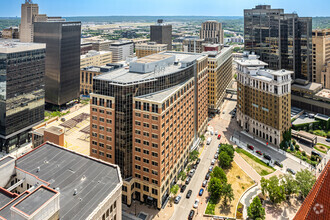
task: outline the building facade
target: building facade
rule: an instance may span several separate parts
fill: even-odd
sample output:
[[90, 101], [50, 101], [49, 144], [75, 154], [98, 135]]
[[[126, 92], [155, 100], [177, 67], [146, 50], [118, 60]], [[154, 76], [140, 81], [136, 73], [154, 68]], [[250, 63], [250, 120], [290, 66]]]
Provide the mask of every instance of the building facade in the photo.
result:
[[30, 0], [26, 0], [24, 4], [21, 5], [21, 22], [19, 30], [20, 32], [20, 41], [23, 42], [33, 42], [33, 25], [35, 17], [36, 16], [39, 14], [39, 9], [38, 4], [33, 4]]
[[80, 68], [83, 68], [93, 66], [103, 66], [109, 63], [112, 63], [112, 52], [110, 51], [96, 51], [92, 50], [85, 54], [80, 56]]
[[216, 21], [205, 21], [207, 22], [203, 22], [200, 31], [200, 39], [204, 39], [206, 42], [211, 43], [223, 44], [224, 42], [224, 33], [222, 27], [222, 23], [220, 23]]
[[324, 88], [329, 89], [330, 89], [330, 61], [328, 61], [324, 66], [322, 71], [321, 74], [321, 84], [322, 84]]
[[79, 90], [80, 86], [79, 82], [80, 78], [80, 53], [81, 31], [81, 22], [66, 22], [61, 19], [59, 21], [55, 20], [44, 22], [34, 22], [34, 42], [42, 43], [46, 43], [47, 50], [46, 51], [46, 69], [45, 80], [46, 102], [50, 104], [59, 106], [71, 101], [79, 97]]
[[22, 43], [12, 40], [0, 40], [0, 104], [0, 151], [8, 153], [20, 147], [21, 145], [30, 141], [29, 132], [32, 127], [44, 120], [44, 112], [45, 92], [44, 88], [45, 64], [45, 58], [46, 48], [45, 44], [26, 43]]
[[10, 28], [6, 28], [2, 30], [2, 37], [0, 38], [7, 39], [19, 39], [19, 31], [17, 27], [8, 27]]
[[172, 50], [172, 25], [167, 25], [163, 23], [163, 20], [159, 19], [156, 25], [151, 25], [150, 28], [150, 40], [151, 42], [155, 42], [158, 44], [167, 44], [167, 50]]
[[184, 52], [201, 53], [204, 51], [203, 45], [205, 42], [205, 40], [203, 39], [184, 39], [182, 45], [183, 43], [183, 50]]
[[94, 87], [91, 96], [91, 156], [119, 165], [124, 182], [123, 189], [123, 202], [130, 205], [133, 199], [161, 208], [170, 193], [170, 188], [176, 180], [178, 174], [187, 163], [189, 152], [197, 147], [199, 143], [199, 136], [206, 129], [208, 116], [207, 107], [207, 56], [200, 54], [165, 52], [144, 57], [130, 63], [129, 69], [122, 68], [108, 74], [104, 74], [94, 77]]
[[306, 84], [312, 80], [312, 18], [308, 17], [298, 17], [296, 13], [286, 14], [283, 9], [271, 9], [271, 5], [259, 5], [252, 9], [244, 9], [244, 28], [245, 50], [253, 52], [260, 56], [260, 60], [267, 63], [269, 68], [275, 70], [284, 69], [289, 70], [294, 72], [293, 78], [297, 83]]
[[240, 60], [236, 60], [237, 66], [237, 85], [238, 89], [237, 94], [237, 120], [239, 125], [249, 133], [255, 136], [263, 139], [269, 143], [278, 146], [283, 139], [282, 135], [284, 131], [287, 131], [291, 126], [291, 71], [281, 70], [276, 71], [264, 68], [267, 64], [257, 59], [257, 55], [249, 55]]
[[147, 56], [153, 54], [165, 51], [167, 50], [167, 45], [165, 44], [158, 44], [154, 42], [147, 42], [149, 43], [144, 43], [136, 44], [135, 47], [136, 56], [139, 58]]
[[133, 42], [129, 41], [118, 41], [120, 42], [115, 42], [110, 44], [110, 50], [112, 53], [112, 62], [116, 62], [125, 61], [127, 57], [129, 57], [133, 55], [134, 53], [134, 46]]
[[219, 108], [222, 103], [223, 103], [227, 88], [233, 78], [232, 63], [232, 47], [226, 47], [221, 50], [215, 49], [215, 51], [210, 51], [202, 53], [208, 55], [208, 106], [210, 112], [216, 112]]
[[[328, 62], [330, 62], [330, 29], [326, 29], [322, 30], [313, 30], [312, 34], [313, 48], [313, 72], [312, 74], [313, 82], [320, 83], [322, 83], [325, 88], [330, 88], [327, 84], [326, 75], [328, 75], [323, 73], [327, 72], [325, 70]], [[329, 75], [328, 78], [330, 77]]]

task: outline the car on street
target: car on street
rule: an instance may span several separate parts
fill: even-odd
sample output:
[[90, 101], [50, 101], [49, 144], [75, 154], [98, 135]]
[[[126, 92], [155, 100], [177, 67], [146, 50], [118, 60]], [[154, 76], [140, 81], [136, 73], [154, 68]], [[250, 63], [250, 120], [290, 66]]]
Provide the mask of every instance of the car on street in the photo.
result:
[[262, 155], [262, 152], [260, 151], [256, 151], [257, 154]]
[[280, 162], [276, 161], [275, 160], [274, 164], [280, 167], [284, 167], [283, 166]]
[[207, 140], [207, 145], [211, 145], [210, 144], [212, 140], [212, 138], [210, 136]]
[[192, 190], [188, 190], [187, 195], [186, 193], [186, 198], [188, 198], [189, 199], [192, 193]]
[[211, 164], [212, 165], [216, 164], [215, 163], [215, 159], [212, 159]]
[[210, 134], [213, 135], [215, 133], [212, 131], [210, 131]]
[[202, 196], [204, 191], [204, 189], [202, 187], [199, 192], [199, 196]]
[[180, 202], [180, 201], [182, 197], [179, 195], [175, 198], [174, 203], [177, 204]]
[[197, 163], [193, 165], [193, 169], [195, 169], [196, 171], [198, 164]]
[[215, 136], [219, 135], [218, 134], [218, 131], [215, 131]]
[[188, 220], [192, 220], [195, 214], [195, 212], [196, 211], [192, 210], [190, 212], [189, 211]]
[[197, 209], [199, 204], [199, 199], [196, 199], [194, 203], [193, 207]]
[[227, 112], [223, 111], [222, 114], [225, 114]]
[[218, 153], [219, 153], [220, 149], [218, 147], [217, 152]]
[[234, 118], [235, 116], [235, 114], [232, 114], [231, 118]]
[[206, 187], [207, 183], [207, 180], [204, 180], [202, 184], [202, 187]]
[[218, 134], [217, 139], [221, 139], [221, 134]]
[[209, 172], [212, 172], [213, 168], [213, 166], [210, 166], [209, 168]]
[[330, 142], [330, 138], [326, 138], [326, 141], [329, 142]]
[[210, 176], [210, 174], [208, 172], [205, 177], [205, 180], [208, 180]]
[[201, 160], [199, 157], [196, 162], [196, 164], [199, 164]]
[[185, 190], [187, 186], [185, 185], [183, 185], [180, 190], [180, 191], [182, 194]]
[[194, 175], [195, 171], [195, 169], [191, 169], [188, 174], [189, 177], [192, 177]]
[[190, 182], [191, 178], [189, 177], [188, 177], [185, 182], [185, 183], [187, 186]]
[[248, 147], [250, 150], [254, 150], [254, 146], [250, 145], [248, 145]]
[[291, 174], [295, 175], [296, 173], [293, 169], [289, 168], [287, 168], [287, 172], [291, 173]]
[[271, 157], [269, 155], [265, 154], [264, 153], [264, 158], [268, 160], [271, 160]]
[[214, 157], [214, 159], [217, 159], [218, 157], [218, 153], [216, 153]]

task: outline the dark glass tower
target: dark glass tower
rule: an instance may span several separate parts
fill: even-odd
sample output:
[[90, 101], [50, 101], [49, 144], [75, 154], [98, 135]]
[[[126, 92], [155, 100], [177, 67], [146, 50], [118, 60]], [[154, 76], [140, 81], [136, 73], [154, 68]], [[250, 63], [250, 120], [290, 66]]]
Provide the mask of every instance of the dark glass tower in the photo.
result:
[[81, 30], [81, 22], [66, 22], [61, 19], [60, 21], [34, 22], [34, 42], [42, 43], [46, 43], [46, 67], [45, 82], [46, 102], [55, 105], [59, 106], [79, 97], [80, 77], [80, 52]]
[[44, 120], [44, 108], [45, 96], [44, 85], [45, 63], [45, 44], [23, 43], [11, 40], [0, 40], [0, 150], [8, 153], [14, 150], [30, 140], [29, 133], [31, 128]]
[[164, 24], [162, 19], [159, 19], [156, 25], [151, 25], [150, 28], [150, 41], [155, 42], [159, 44], [167, 44], [167, 50], [172, 50], [172, 25], [168, 25]]
[[283, 9], [271, 9], [271, 5], [259, 5], [254, 8], [244, 10], [244, 28], [245, 50], [253, 52], [260, 56], [261, 60], [269, 64], [269, 68], [274, 70], [281, 69], [291, 70], [295, 72], [293, 78], [296, 82], [305, 83], [311, 81], [312, 67], [312, 18], [308, 17], [298, 17], [298, 15], [294, 13], [290, 14], [285, 14]]

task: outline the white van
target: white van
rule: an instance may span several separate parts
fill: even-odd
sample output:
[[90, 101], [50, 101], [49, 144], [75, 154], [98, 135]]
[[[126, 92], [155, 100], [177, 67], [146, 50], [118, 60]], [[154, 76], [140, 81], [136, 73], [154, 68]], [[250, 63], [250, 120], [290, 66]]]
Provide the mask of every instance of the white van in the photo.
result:
[[211, 145], [210, 144], [212, 140], [212, 138], [210, 136], [207, 140], [207, 145]]

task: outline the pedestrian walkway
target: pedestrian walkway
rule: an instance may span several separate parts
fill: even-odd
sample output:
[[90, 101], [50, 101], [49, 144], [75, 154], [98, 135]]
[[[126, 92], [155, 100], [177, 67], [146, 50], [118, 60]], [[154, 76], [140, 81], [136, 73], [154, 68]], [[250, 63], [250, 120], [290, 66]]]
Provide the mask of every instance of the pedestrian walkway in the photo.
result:
[[255, 196], [256, 196], [260, 193], [261, 193], [260, 187], [257, 185], [248, 190], [242, 197], [240, 201], [243, 205], [244, 206], [243, 211], [243, 218], [246, 219], [247, 219], [247, 209], [250, 205]]
[[242, 170], [250, 176], [256, 183], [260, 184], [261, 177], [246, 161], [236, 152], [235, 151], [234, 160]]

